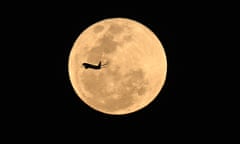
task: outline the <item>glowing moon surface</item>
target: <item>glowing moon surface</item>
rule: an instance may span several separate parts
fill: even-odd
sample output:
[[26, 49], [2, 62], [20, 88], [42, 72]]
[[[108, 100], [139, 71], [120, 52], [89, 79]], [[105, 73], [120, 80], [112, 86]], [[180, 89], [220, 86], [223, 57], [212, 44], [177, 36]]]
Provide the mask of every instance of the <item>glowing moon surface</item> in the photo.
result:
[[[107, 114], [117, 115], [128, 114], [139, 110], [145, 107], [153, 101], [160, 92], [165, 82], [167, 71], [167, 62], [164, 49], [161, 43], [154, 33], [148, 28], [142, 24], [134, 20], [123, 18], [111, 18], [102, 20], [91, 25], [82, 32], [76, 40], [70, 52], [68, 66], [70, 80], [74, 90], [81, 100], [90, 107], [97, 111]], [[83, 67], [83, 63], [98, 65], [100, 61], [103, 66], [99, 69], [87, 68]]]

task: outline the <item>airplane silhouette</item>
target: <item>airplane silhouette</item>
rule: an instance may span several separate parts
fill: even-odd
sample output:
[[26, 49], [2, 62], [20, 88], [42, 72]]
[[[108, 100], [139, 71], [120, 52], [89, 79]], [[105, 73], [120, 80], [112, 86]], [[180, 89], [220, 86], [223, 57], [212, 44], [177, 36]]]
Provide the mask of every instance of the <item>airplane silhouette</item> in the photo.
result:
[[99, 68], [100, 70], [102, 66], [107, 65], [105, 64], [101, 65], [101, 60], [98, 65], [88, 64], [90, 63], [84, 63], [82, 64], [85, 68], [86, 69], [90, 68], [99, 70]]

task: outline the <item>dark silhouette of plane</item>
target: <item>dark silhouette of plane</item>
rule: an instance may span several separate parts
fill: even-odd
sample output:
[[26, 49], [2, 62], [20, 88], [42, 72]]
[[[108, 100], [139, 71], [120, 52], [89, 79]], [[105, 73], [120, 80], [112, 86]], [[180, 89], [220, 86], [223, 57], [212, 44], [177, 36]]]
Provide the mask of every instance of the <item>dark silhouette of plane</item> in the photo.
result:
[[90, 63], [84, 63], [82, 64], [85, 68], [86, 69], [90, 68], [98, 70], [102, 68], [102, 66], [107, 65], [105, 64], [101, 65], [101, 60], [98, 65], [88, 64]]

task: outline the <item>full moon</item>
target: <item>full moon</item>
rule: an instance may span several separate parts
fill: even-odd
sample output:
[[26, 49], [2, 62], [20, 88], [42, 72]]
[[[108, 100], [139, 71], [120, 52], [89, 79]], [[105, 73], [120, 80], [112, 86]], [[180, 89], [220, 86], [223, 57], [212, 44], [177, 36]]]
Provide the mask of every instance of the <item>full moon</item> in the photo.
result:
[[[91, 108], [99, 112], [112, 115], [122, 115], [132, 113], [144, 108], [152, 102], [159, 94], [165, 82], [167, 71], [167, 61], [164, 49], [160, 41], [154, 33], [147, 27], [137, 21], [125, 18], [108, 18], [97, 22], [91, 25], [81, 33], [74, 43], [69, 55], [68, 67], [69, 77], [74, 91], [83, 102]], [[87, 63], [89, 67], [83, 66]]]

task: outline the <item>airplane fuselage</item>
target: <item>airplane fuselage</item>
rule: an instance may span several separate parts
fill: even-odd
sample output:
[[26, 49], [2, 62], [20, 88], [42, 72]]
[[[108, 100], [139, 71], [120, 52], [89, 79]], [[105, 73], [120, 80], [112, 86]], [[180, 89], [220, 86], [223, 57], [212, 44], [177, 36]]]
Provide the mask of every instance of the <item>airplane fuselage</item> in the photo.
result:
[[88, 64], [90, 63], [84, 63], [82, 64], [85, 68], [86, 69], [90, 68], [95, 69], [101, 69], [101, 63], [100, 61], [98, 65]]

